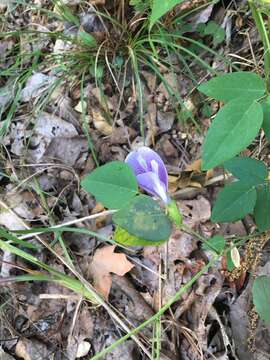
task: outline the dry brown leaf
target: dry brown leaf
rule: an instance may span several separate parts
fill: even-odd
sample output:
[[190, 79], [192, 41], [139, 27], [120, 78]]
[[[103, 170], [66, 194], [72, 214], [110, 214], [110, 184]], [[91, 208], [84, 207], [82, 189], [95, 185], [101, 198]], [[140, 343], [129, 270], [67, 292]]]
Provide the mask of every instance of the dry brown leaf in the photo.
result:
[[45, 161], [50, 161], [57, 160], [69, 166], [76, 166], [75, 164], [82, 154], [87, 152], [88, 148], [88, 144], [87, 139], [83, 136], [75, 136], [71, 138], [59, 137], [54, 138], [50, 143], [50, 144], [46, 150], [42, 159]]
[[80, 113], [81, 113], [85, 112], [87, 108], [87, 104], [86, 101], [82, 101], [80, 100], [74, 108], [74, 110], [75, 110]]
[[211, 169], [206, 172], [205, 181], [209, 180], [210, 179], [214, 176], [214, 171], [215, 170]]
[[192, 179], [192, 174], [190, 173], [183, 172], [181, 175], [177, 184], [179, 189], [184, 189], [188, 187], [201, 188], [202, 188], [202, 184], [194, 179]]
[[150, 93], [154, 92], [156, 88], [157, 77], [155, 73], [147, 72], [149, 71], [143, 71], [141, 72], [144, 78], [149, 89]]
[[27, 339], [21, 339], [17, 344], [15, 350], [16, 355], [21, 358], [25, 360], [32, 360], [49, 359], [49, 351], [46, 345], [38, 340], [32, 339], [31, 341]]
[[195, 226], [195, 225], [200, 223], [204, 223], [210, 219], [211, 215], [211, 207], [210, 202], [206, 198], [202, 196], [198, 196], [198, 198], [193, 200], [187, 200], [179, 202], [178, 201], [178, 205], [180, 208], [184, 217], [186, 217], [189, 226]]
[[169, 184], [173, 184], [178, 182], [179, 178], [179, 176], [169, 175], [168, 176], [168, 180]]
[[93, 121], [95, 128], [102, 133], [102, 134], [107, 136], [112, 134], [113, 129], [111, 125], [107, 122], [99, 110], [96, 110], [92, 109], [92, 113]]
[[148, 111], [145, 117], [145, 122], [147, 126], [147, 131], [146, 142], [147, 146], [154, 145], [155, 143], [155, 137], [157, 133], [158, 129], [156, 123], [157, 109], [156, 104], [152, 103], [148, 104]]
[[[169, 99], [170, 97], [169, 91], [168, 91], [166, 86], [164, 85], [165, 83], [168, 84], [171, 89], [174, 93], [179, 93], [180, 89], [180, 84], [178, 80], [172, 72], [168, 73], [165, 73], [164, 76], [165, 81], [162, 81], [159, 86], [158, 85], [157, 91], [163, 93], [166, 99]], [[160, 63], [159, 65], [161, 65]]]
[[188, 188], [186, 187], [190, 186], [191, 179], [191, 175], [190, 173], [182, 172], [177, 184], [179, 186], [177, 187], [181, 189], [184, 188]]
[[[202, 163], [202, 159], [198, 159], [194, 161], [191, 164], [187, 165], [185, 171], [190, 172], [201, 173], [202, 171], [201, 167]], [[211, 169], [207, 171], [205, 177], [205, 181], [206, 181], [213, 177], [214, 173], [213, 169]]]
[[189, 186], [191, 187], [198, 188], [202, 188], [202, 186], [199, 182], [195, 181], [190, 181]]
[[[107, 216], [100, 216], [95, 220], [96, 228], [98, 229], [103, 227], [105, 223], [106, 217]], [[97, 203], [96, 205], [91, 212], [91, 214], [96, 214], [101, 212], [104, 211], [104, 207], [101, 203]]]
[[105, 208], [104, 207], [101, 203], [97, 202], [99, 203], [96, 203], [95, 207], [92, 209], [91, 214], [92, 216], [92, 214], [96, 214], [102, 211], [104, 211]]
[[92, 261], [89, 269], [94, 281], [94, 286], [98, 292], [102, 294], [106, 300], [108, 298], [109, 294], [112, 283], [112, 279], [110, 273], [114, 273], [120, 276], [124, 276], [128, 272], [135, 266], [127, 260], [126, 255], [114, 252], [116, 245], [112, 246], [106, 246], [100, 249], [96, 250]]
[[170, 193], [174, 193], [178, 188], [178, 184], [179, 176], [176, 176], [168, 175], [168, 181], [169, 191]]
[[192, 163], [187, 165], [185, 170], [188, 171], [194, 171], [199, 172], [201, 171], [201, 167], [202, 161], [201, 159], [198, 159], [192, 162]]
[[118, 103], [116, 99], [116, 104], [113, 103], [112, 98], [107, 97], [109, 96], [104, 97], [104, 93], [102, 92], [100, 88], [91, 88], [91, 93], [93, 96], [96, 102], [101, 106], [104, 111], [114, 111], [116, 108]]
[[44, 214], [44, 210], [38, 201], [32, 193], [28, 191], [26, 191], [21, 194], [24, 206], [28, 206], [31, 210], [33, 217], [39, 217], [39, 219], [41, 215]]

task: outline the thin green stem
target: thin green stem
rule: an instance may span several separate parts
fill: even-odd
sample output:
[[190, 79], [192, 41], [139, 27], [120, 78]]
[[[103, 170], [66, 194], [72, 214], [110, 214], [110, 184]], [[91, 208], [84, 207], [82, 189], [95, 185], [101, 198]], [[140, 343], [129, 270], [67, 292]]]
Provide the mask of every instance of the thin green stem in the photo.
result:
[[143, 93], [141, 81], [139, 73], [139, 69], [136, 55], [131, 47], [129, 47], [129, 52], [134, 71], [136, 83], [136, 85], [138, 93], [139, 113], [140, 119], [140, 131], [143, 141], [144, 143], [145, 141], [145, 137], [143, 111]]
[[[253, 0], [249, 0], [248, 2], [257, 28], [263, 43], [264, 51], [264, 66], [265, 76], [268, 82], [270, 74], [270, 40], [269, 35], [264, 22], [260, 8], [256, 5], [255, 5]], [[269, 91], [269, 85], [268, 83], [267, 85], [268, 89]]]
[[85, 105], [84, 94], [85, 72], [85, 70], [82, 74], [80, 86], [80, 99], [82, 110], [82, 127], [87, 139], [89, 149], [90, 149], [93, 159], [97, 167], [99, 166], [99, 164], [96, 153], [94, 147], [93, 143], [89, 130], [89, 126], [86, 115], [86, 109], [84, 103]]
[[215, 253], [217, 252], [215, 247], [212, 246], [211, 242], [207, 241], [209, 240], [199, 234], [188, 226], [184, 224], [182, 224], [181, 227], [182, 230], [187, 233], [196, 237], [203, 242], [203, 243], [207, 245], [209, 249], [211, 249]]

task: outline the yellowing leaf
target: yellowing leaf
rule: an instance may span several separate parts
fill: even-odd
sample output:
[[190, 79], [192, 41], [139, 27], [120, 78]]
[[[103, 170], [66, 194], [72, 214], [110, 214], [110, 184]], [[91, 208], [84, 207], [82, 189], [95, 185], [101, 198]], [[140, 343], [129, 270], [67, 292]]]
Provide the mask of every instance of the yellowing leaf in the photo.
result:
[[[117, 226], [115, 231], [114, 236], [115, 241], [123, 245], [128, 246], [153, 246], [153, 242], [138, 237], [130, 234], [124, 229], [123, 229], [119, 226]], [[158, 241], [154, 243], [155, 246], [159, 246], [159, 245], [164, 243], [164, 241]]]
[[120, 276], [123, 276], [132, 269], [134, 265], [126, 259], [126, 255], [119, 253], [114, 253], [115, 246], [106, 246], [96, 251], [92, 261], [89, 269], [94, 281], [94, 286], [99, 293], [103, 295], [105, 299], [108, 299], [109, 294], [112, 283], [111, 274], [109, 273], [114, 273]]
[[92, 111], [93, 121], [95, 128], [101, 132], [102, 134], [107, 136], [112, 134], [112, 126], [108, 123], [99, 110], [95, 110], [93, 109]]

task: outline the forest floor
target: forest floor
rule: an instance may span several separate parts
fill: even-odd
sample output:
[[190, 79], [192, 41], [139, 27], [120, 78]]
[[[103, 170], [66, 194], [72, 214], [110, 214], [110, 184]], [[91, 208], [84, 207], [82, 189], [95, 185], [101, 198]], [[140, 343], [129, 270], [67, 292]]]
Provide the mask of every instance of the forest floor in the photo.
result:
[[[222, 168], [201, 172], [201, 151], [206, 132], [221, 104], [202, 95], [196, 87], [216, 74], [228, 73], [236, 69], [264, 74], [263, 48], [247, 2], [243, 0], [223, 1], [192, 0], [183, 2], [162, 18], [162, 22], [150, 33], [147, 29], [147, 1], [77, 0], [0, 0], [0, 230], [22, 230], [67, 225], [75, 230], [19, 236], [18, 253], [1, 246], [0, 263], [0, 360], [64, 360], [101, 358], [109, 360], [162, 359], [266, 360], [270, 358], [270, 328], [258, 319], [251, 300], [252, 277], [244, 269], [234, 276], [228, 273], [224, 256], [207, 270], [171, 304], [170, 300], [209, 262], [209, 254], [197, 236], [175, 229], [166, 245], [141, 247], [120, 247], [113, 243], [114, 227], [106, 209], [81, 187], [80, 180], [96, 168], [113, 160], [124, 161], [129, 152], [143, 145], [149, 146], [161, 156], [169, 173], [169, 192], [181, 210], [185, 223], [197, 233], [209, 238], [217, 234], [224, 236], [228, 242], [237, 237], [246, 237], [254, 231], [255, 225], [251, 215], [236, 223], [214, 224], [210, 221], [212, 206], [218, 192], [226, 180]], [[71, 290], [58, 281], [38, 281], [47, 271], [46, 266], [94, 287], [94, 291], [102, 290], [105, 300], [98, 304], [87, 299], [82, 292]], [[262, 255], [255, 253], [251, 242], [238, 248], [243, 263], [252, 257], [255, 275], [270, 273], [269, 250], [267, 245]], [[245, 153], [270, 164], [269, 148], [262, 133]], [[153, 316], [165, 305], [166, 311], [106, 354], [100, 352]], [[25, 253], [35, 256], [36, 263], [27, 260]], [[75, 231], [82, 228], [90, 230], [92, 234]]]

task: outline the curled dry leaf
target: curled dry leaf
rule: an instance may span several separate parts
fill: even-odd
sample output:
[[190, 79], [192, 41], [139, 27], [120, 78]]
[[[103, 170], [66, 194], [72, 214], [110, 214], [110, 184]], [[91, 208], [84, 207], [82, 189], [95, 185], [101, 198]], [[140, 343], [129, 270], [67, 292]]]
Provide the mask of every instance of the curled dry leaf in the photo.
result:
[[94, 286], [98, 292], [102, 294], [104, 298], [108, 299], [109, 294], [112, 283], [112, 279], [110, 273], [114, 273], [120, 276], [124, 276], [128, 272], [135, 266], [126, 259], [126, 255], [118, 253], [114, 253], [115, 246], [106, 246], [97, 250], [95, 253], [89, 269], [94, 281]]
[[112, 134], [113, 129], [111, 125], [108, 123], [99, 110], [93, 109], [92, 108], [92, 113], [93, 121], [95, 128], [102, 133], [102, 134], [107, 136]]

